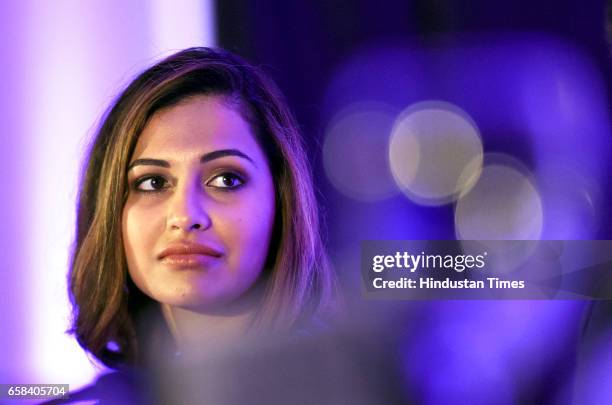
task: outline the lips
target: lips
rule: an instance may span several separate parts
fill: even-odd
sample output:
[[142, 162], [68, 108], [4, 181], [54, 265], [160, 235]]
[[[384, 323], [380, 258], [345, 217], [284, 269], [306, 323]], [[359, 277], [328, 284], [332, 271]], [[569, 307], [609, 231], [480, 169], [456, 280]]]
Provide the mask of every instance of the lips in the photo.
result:
[[223, 256], [223, 251], [209, 245], [185, 241], [173, 242], [160, 252], [157, 259], [166, 264], [181, 267], [196, 267], [205, 266], [215, 259]]

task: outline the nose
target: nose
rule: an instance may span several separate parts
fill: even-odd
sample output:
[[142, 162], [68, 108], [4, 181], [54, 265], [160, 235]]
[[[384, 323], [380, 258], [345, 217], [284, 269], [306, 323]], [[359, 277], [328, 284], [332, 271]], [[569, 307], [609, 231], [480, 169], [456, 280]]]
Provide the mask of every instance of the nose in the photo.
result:
[[170, 198], [167, 220], [167, 228], [172, 231], [180, 230], [186, 232], [206, 230], [211, 227], [211, 220], [205, 207], [204, 200], [197, 185], [184, 185], [186, 186], [176, 188]]

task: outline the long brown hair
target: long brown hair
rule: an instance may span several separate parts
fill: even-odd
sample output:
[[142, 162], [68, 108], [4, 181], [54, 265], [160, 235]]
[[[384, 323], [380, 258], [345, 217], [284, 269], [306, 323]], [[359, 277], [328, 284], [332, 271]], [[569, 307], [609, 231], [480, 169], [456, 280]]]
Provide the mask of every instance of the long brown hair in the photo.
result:
[[80, 345], [109, 367], [138, 364], [142, 357], [142, 344], [135, 318], [138, 308], [146, 304], [148, 300], [129, 279], [121, 233], [121, 213], [127, 194], [126, 171], [139, 135], [154, 112], [195, 95], [225, 95], [237, 105], [253, 131], [268, 160], [275, 184], [276, 206], [275, 228], [267, 268], [268, 276], [265, 297], [253, 324], [259, 328], [274, 329], [291, 328], [303, 321], [320, 316], [333, 306], [334, 280], [321, 238], [319, 219], [310, 170], [296, 123], [275, 85], [258, 69], [235, 55], [221, 49], [191, 48], [172, 55], [143, 72], [118, 97], [105, 116], [92, 144], [79, 194], [75, 247], [69, 275], [69, 291], [73, 309], [72, 330]]

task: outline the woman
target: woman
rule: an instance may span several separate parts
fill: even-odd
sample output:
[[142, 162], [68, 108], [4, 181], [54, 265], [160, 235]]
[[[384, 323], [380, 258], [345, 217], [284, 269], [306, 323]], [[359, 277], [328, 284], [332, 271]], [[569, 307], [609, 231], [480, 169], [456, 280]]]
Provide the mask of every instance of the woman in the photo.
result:
[[331, 308], [334, 282], [321, 240], [316, 202], [309, 170], [298, 129], [277, 88], [260, 71], [238, 57], [220, 49], [190, 48], [172, 55], [139, 75], [114, 102], [96, 135], [86, 166], [79, 197], [76, 244], [69, 279], [74, 315], [72, 331], [82, 347], [110, 368], [148, 365], [149, 355], [169, 346], [171, 353], [204, 350], [217, 342], [272, 331], [299, 331], [324, 318]]

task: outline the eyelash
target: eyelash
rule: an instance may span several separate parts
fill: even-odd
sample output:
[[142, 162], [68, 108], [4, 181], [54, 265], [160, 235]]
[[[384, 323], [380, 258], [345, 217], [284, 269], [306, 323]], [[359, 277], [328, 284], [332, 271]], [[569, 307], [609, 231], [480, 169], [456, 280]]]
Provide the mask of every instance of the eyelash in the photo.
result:
[[[232, 192], [238, 190], [245, 184], [245, 180], [242, 176], [232, 172], [223, 172], [214, 176], [204, 184], [207, 187], [211, 187], [222, 192]], [[144, 193], [158, 193], [167, 188], [168, 182], [164, 176], [158, 175], [147, 175], [135, 180], [132, 187], [135, 192]], [[236, 181], [240, 184], [225, 187], [211, 186], [210, 185], [214, 180], [226, 177], [228, 177], [234, 181]], [[162, 185], [159, 189], [145, 190], [140, 188], [144, 183], [151, 180], [162, 180]]]
[[[166, 186], [168, 182], [163, 176], [157, 175], [148, 175], [140, 178], [133, 182], [133, 187], [134, 191], [138, 192], [147, 193], [155, 193], [163, 191]], [[160, 189], [146, 190], [140, 188], [144, 183], [151, 180], [160, 180], [163, 182], [163, 186]]]

